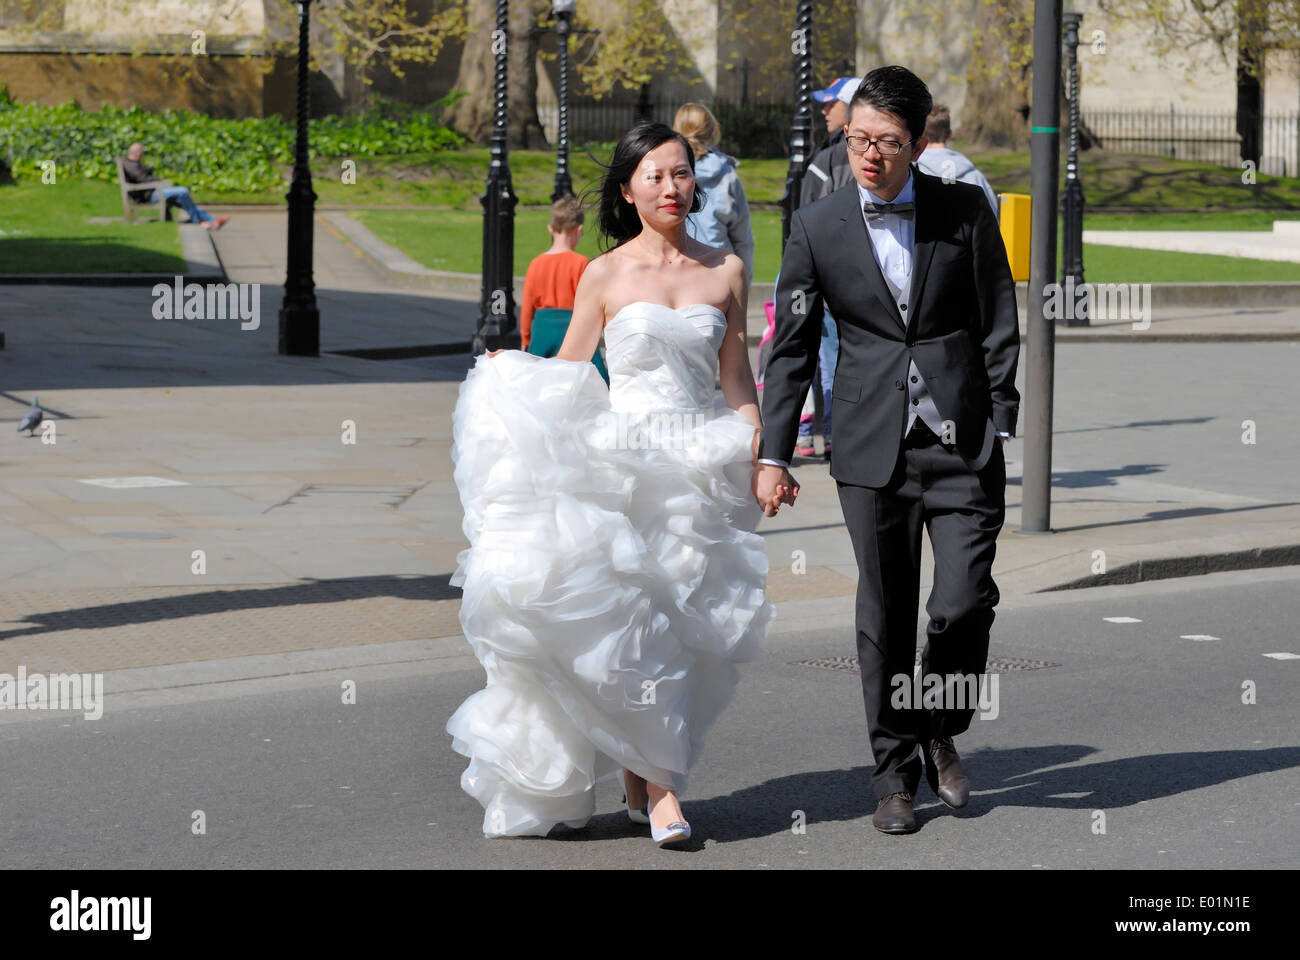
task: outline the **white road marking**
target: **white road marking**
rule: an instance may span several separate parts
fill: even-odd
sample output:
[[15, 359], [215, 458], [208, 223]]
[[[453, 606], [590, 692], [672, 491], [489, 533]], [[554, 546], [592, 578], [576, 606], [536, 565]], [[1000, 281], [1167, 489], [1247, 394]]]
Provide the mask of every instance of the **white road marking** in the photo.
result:
[[1105, 617], [1104, 620], [1111, 623], [1121, 624], [1138, 623], [1142, 622], [1140, 619], [1120, 616], [1122, 617]]
[[1209, 641], [1214, 641], [1222, 639], [1211, 635], [1181, 635], [1180, 639], [1190, 640], [1202, 642]]
[[1263, 653], [1263, 656], [1279, 660], [1291, 660], [1300, 659], [1300, 654], [1288, 652]]
[[151, 476], [130, 476], [126, 477], [114, 477], [87, 479], [79, 479], [79, 482], [108, 488], [117, 489], [170, 486], [177, 485], [190, 485], [186, 482]]

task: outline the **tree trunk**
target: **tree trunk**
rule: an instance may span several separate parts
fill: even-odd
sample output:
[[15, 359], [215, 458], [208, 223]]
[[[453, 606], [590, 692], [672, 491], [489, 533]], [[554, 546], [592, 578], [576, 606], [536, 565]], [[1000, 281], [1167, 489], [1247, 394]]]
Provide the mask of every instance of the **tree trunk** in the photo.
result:
[[967, 72], [967, 93], [963, 112], [962, 139], [983, 147], [1026, 148], [1029, 138], [1029, 123], [1031, 63], [1016, 64], [1015, 51], [1028, 49], [1032, 43], [1032, 21], [1028, 0], [996, 0], [990, 4], [981, 3], [976, 6], [970, 65]]
[[[469, 27], [454, 89], [466, 93], [445, 115], [443, 120], [476, 142], [485, 143], [490, 139], [493, 127], [495, 57], [493, 51], [493, 32], [495, 28], [496, 0], [471, 0], [469, 7]], [[537, 21], [539, 13], [550, 7], [546, 0], [515, 0], [510, 4], [508, 50], [508, 110], [509, 144], [512, 148], [545, 148], [547, 144], [537, 115], [535, 49], [527, 33]]]
[[1242, 161], [1249, 161], [1257, 168], [1261, 162], [1263, 133], [1263, 93], [1261, 81], [1264, 57], [1259, 38], [1266, 35], [1267, 21], [1263, 19], [1255, 5], [1242, 3], [1237, 8], [1237, 54], [1236, 83], [1237, 91], [1236, 128], [1240, 138], [1240, 155]]

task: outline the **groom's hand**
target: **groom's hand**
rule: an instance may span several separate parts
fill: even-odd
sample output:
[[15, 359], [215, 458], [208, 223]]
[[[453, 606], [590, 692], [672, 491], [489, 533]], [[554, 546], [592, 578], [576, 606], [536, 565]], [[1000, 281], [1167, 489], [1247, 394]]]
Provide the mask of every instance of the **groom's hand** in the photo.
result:
[[776, 515], [780, 503], [794, 504], [800, 488], [787, 469], [770, 464], [758, 464], [754, 471], [751, 487], [757, 503], [763, 508], [765, 516], [771, 517]]

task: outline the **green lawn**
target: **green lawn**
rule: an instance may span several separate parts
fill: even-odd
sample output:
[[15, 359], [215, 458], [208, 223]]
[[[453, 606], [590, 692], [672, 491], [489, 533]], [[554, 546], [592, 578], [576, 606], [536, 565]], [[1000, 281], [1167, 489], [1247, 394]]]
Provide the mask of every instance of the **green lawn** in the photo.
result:
[[[1268, 230], [1275, 219], [1300, 219], [1300, 180], [1262, 176], [1254, 186], [1241, 184], [1239, 170], [1158, 158], [1093, 153], [1080, 161], [1087, 203], [1086, 228], [1152, 230]], [[323, 201], [357, 204], [391, 205], [437, 195], [448, 209], [407, 214], [399, 211], [357, 211], [356, 215], [379, 236], [431, 268], [474, 273], [480, 269], [482, 215], [478, 200], [488, 159], [487, 148], [471, 147], [426, 158], [361, 162], [355, 186], [318, 178], [315, 186]], [[1215, 279], [1246, 280], [1298, 280], [1296, 264], [1090, 246], [1084, 252], [1089, 279], [1122, 283], [1135, 271], [1145, 280], [1203, 280], [1209, 272]], [[517, 196], [515, 273], [522, 276], [530, 259], [547, 247], [546, 208], [554, 171], [554, 155], [544, 151], [512, 151], [510, 161]], [[781, 216], [776, 204], [784, 191], [786, 159], [744, 159], [738, 169], [751, 205], [756, 244], [755, 275], [760, 281], [773, 279], [779, 267]], [[998, 191], [1028, 192], [1028, 154], [968, 151]], [[599, 179], [601, 168], [585, 153], [575, 153], [572, 163], [575, 188], [580, 194]], [[593, 210], [588, 210], [588, 229], [579, 250], [590, 257], [598, 252]], [[607, 157], [610, 145], [594, 145], [589, 150], [599, 159]], [[1126, 206], [1139, 208], [1140, 212], [1108, 212]]]
[[[318, 159], [313, 162], [313, 184], [321, 204], [346, 206], [379, 236], [430, 268], [476, 273], [480, 268], [482, 214], [479, 202], [489, 158], [488, 148], [477, 146], [431, 154], [358, 160], [356, 183], [342, 183], [340, 160]], [[1083, 157], [1082, 172], [1088, 204], [1085, 227], [1099, 229], [1267, 230], [1274, 219], [1300, 219], [1300, 180], [1264, 177], [1254, 186], [1240, 184], [1240, 171], [1159, 158], [1096, 154]], [[172, 272], [185, 268], [175, 224], [89, 224], [88, 217], [121, 217], [116, 185], [66, 178], [53, 186], [27, 181], [0, 189], [0, 272]], [[1085, 264], [1088, 278], [1100, 281], [1217, 279], [1248, 280], [1299, 279], [1295, 264], [1087, 246]], [[515, 273], [522, 276], [530, 259], [549, 246], [545, 223], [554, 174], [554, 155], [548, 150], [514, 151], [509, 156], [517, 196]], [[781, 216], [776, 204], [783, 192], [788, 162], [778, 159], [743, 159], [739, 171], [751, 204], [756, 243], [755, 277], [760, 281], [772, 281], [779, 267]], [[1028, 155], [1022, 153], [968, 151], [999, 190], [1028, 192]], [[581, 194], [598, 182], [612, 145], [594, 145], [574, 151], [571, 164], [575, 189]], [[200, 202], [284, 204], [283, 190], [266, 194], [204, 194]], [[588, 231], [579, 249], [590, 257], [599, 252], [594, 209], [588, 209]], [[367, 210], [362, 207], [423, 207], [419, 210]]]
[[1233, 257], [1084, 244], [1084, 276], [1088, 282], [1127, 283], [1188, 282], [1267, 282], [1300, 281], [1300, 263], [1259, 260]]
[[[433, 206], [479, 211], [490, 157], [489, 148], [474, 146], [440, 153], [357, 159], [355, 183], [343, 183], [341, 160], [316, 158], [312, 162], [313, 187], [320, 203], [350, 206]], [[549, 205], [555, 174], [555, 154], [549, 150], [512, 150], [509, 155], [512, 186], [522, 206]], [[788, 164], [785, 159], [743, 160], [739, 168], [748, 194], [759, 203], [778, 203], [783, 191]], [[613, 144], [596, 144], [571, 151], [570, 172], [574, 190], [580, 195], [598, 186], [603, 172], [601, 164], [609, 161]], [[228, 193], [204, 195], [210, 203], [282, 203], [284, 189], [265, 194]]]
[[[1084, 244], [1085, 278], [1095, 282], [1300, 281], [1300, 264]], [[468, 211], [357, 211], [352, 214], [383, 240], [395, 246], [428, 268], [473, 273], [481, 271], [482, 214]], [[523, 208], [516, 212], [514, 274], [522, 277], [531, 258], [543, 252], [549, 245], [547, 208]], [[758, 282], [773, 282], [779, 268], [781, 219], [778, 211], [758, 210], [751, 215], [756, 240], [755, 277]], [[591, 214], [579, 250], [590, 258], [600, 252]], [[1085, 226], [1102, 228], [1105, 217], [1088, 218]]]
[[1300, 220], [1300, 210], [1281, 211], [1265, 210], [1250, 210], [1195, 213], [1088, 213], [1085, 207], [1085, 229], [1152, 231], [1181, 230], [1202, 231], [1271, 231], [1274, 220]]
[[48, 185], [30, 181], [0, 186], [0, 274], [47, 273], [183, 273], [186, 267], [176, 221], [160, 224], [156, 222], [89, 224], [89, 217], [123, 217], [117, 185], [75, 179], [63, 179]]
[[[381, 239], [400, 249], [421, 264], [432, 269], [476, 273], [481, 271], [482, 232], [483, 214], [479, 212], [452, 210], [423, 211], [375, 210], [359, 210], [350, 213]], [[551, 238], [546, 228], [549, 220], [549, 208], [517, 208], [515, 219], [515, 249], [514, 274], [522, 276], [532, 258], [550, 247]], [[599, 233], [594, 227], [595, 216], [589, 212], [578, 251], [591, 258], [599, 254]]]
[[[1142, 213], [1176, 209], [1196, 216], [1207, 210], [1289, 210], [1300, 215], [1300, 179], [1259, 176], [1255, 185], [1242, 184], [1242, 170], [1157, 157], [1093, 152], [1080, 155], [1080, 176], [1087, 205], [1092, 208], [1138, 208]], [[998, 192], [1029, 193], [1029, 153], [967, 151], [968, 155]], [[1064, 161], [1060, 173], [1064, 178]]]
[[[1095, 153], [1083, 155], [1080, 165], [1087, 205], [1093, 209], [1138, 208], [1145, 212], [1179, 210], [1194, 218], [1206, 211], [1290, 211], [1300, 217], [1300, 179], [1261, 176], [1255, 185], [1242, 184], [1239, 170], [1156, 157]], [[428, 205], [478, 211], [490, 155], [486, 147], [475, 146], [432, 154], [358, 160], [356, 184], [341, 183], [341, 161], [316, 159], [313, 163], [313, 183], [322, 203], [387, 206]], [[513, 186], [521, 206], [548, 204], [554, 180], [555, 158], [551, 151], [517, 150], [509, 152]], [[738, 171], [751, 205], [779, 204], [789, 163], [785, 159], [742, 159]], [[1029, 157], [1027, 153], [970, 151], [969, 155], [999, 192], [1029, 193]], [[594, 144], [571, 153], [571, 172], [575, 191], [580, 194], [598, 182], [613, 145]], [[283, 202], [281, 190], [265, 196], [225, 195], [206, 197], [211, 202]]]

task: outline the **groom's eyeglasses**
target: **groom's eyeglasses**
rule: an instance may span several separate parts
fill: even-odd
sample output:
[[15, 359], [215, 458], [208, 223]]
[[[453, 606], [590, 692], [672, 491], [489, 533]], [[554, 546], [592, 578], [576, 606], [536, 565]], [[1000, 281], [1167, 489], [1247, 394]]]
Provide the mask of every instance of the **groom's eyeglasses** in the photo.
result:
[[904, 145], [914, 142], [910, 140], [902, 143], [892, 139], [885, 139], [873, 140], [869, 138], [857, 136], [846, 136], [849, 148], [856, 153], [865, 154], [874, 143], [880, 156], [888, 157], [898, 155]]

